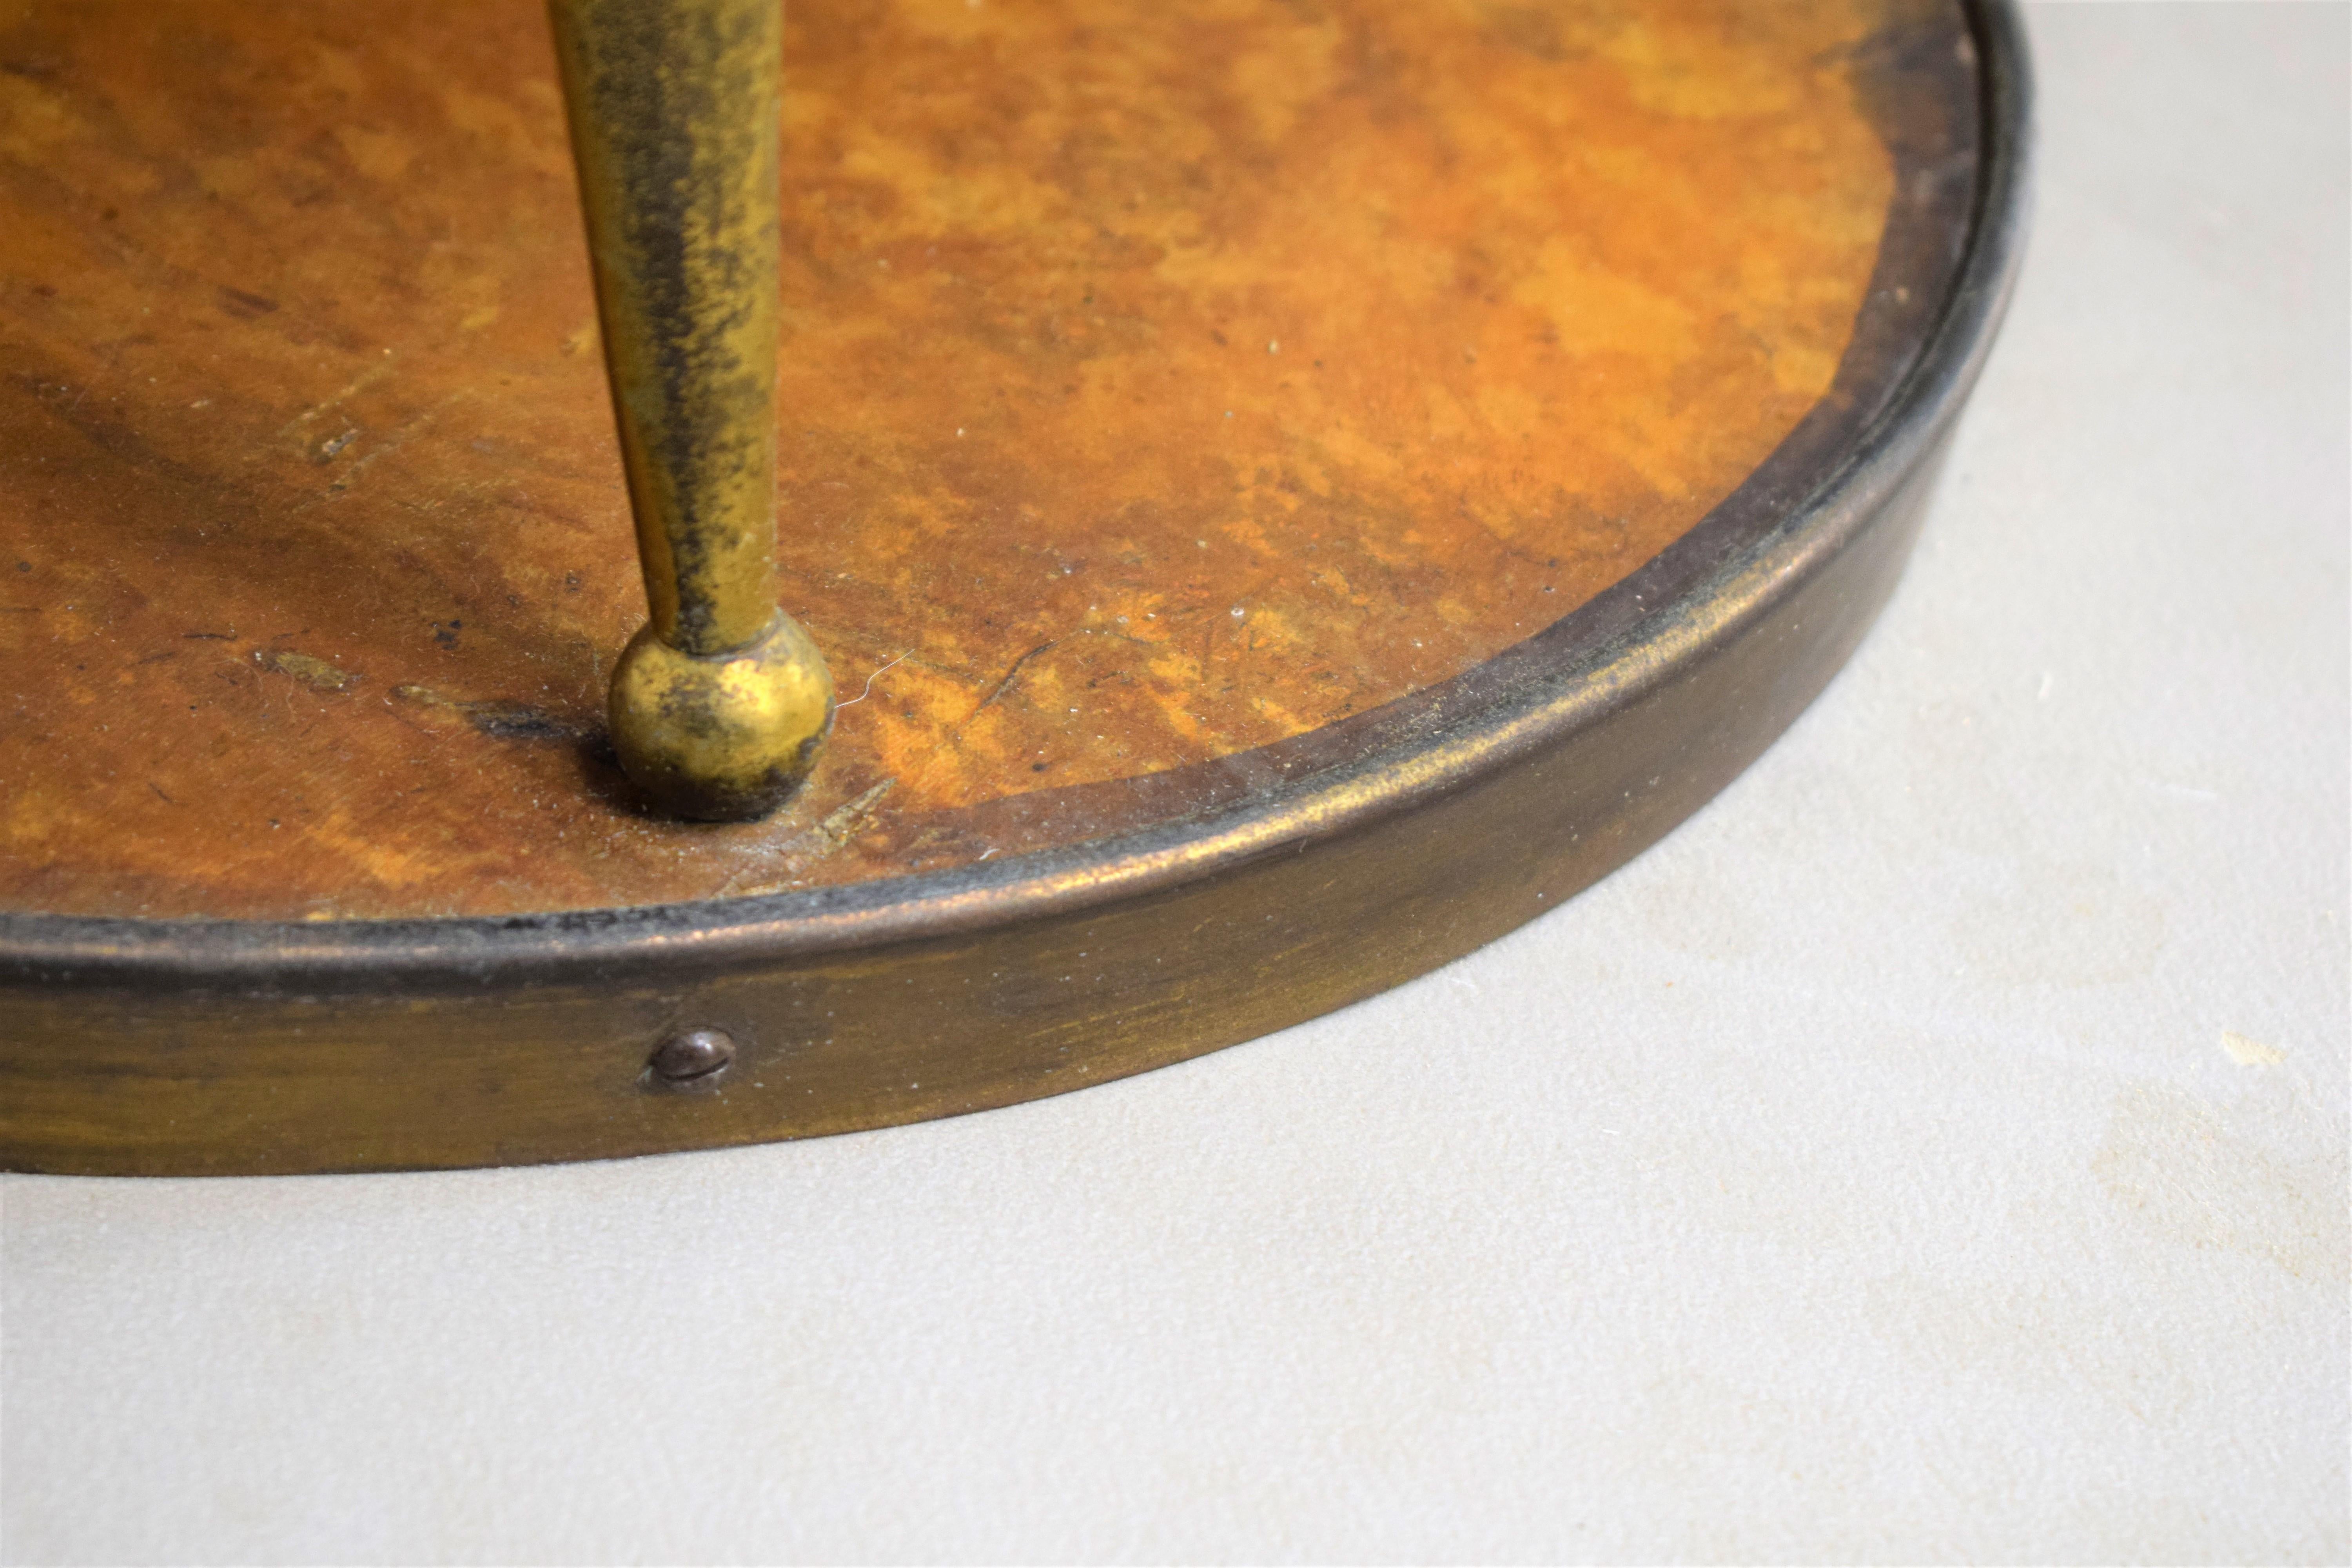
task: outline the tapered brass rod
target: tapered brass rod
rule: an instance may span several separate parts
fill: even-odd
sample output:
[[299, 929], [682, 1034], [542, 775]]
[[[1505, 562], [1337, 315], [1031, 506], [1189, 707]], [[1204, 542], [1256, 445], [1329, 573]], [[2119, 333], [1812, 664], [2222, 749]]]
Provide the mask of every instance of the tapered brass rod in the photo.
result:
[[791, 794], [813, 764], [832, 716], [832, 685], [813, 641], [777, 605], [774, 510], [779, 285], [778, 146], [781, 86], [780, 0], [549, 0], [593, 267], [604, 353], [648, 601], [649, 620], [617, 664], [609, 704], [614, 749], [632, 777], [664, 808], [689, 816], [737, 819], [762, 815]]

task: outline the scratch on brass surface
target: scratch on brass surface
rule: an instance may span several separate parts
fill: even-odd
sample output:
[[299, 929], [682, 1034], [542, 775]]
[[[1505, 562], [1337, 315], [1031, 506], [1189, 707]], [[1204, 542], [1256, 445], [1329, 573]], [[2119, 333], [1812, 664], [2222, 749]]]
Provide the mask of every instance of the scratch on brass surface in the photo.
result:
[[397, 430], [389, 437], [361, 455], [326, 489], [325, 495], [336, 495], [347, 490], [362, 473], [379, 459], [400, 449], [435, 423], [443, 408], [464, 395], [462, 390], [451, 395]]
[[295, 436], [310, 422], [383, 380], [392, 372], [391, 351], [386, 350], [384, 361], [362, 372], [332, 395], [303, 411], [276, 432], [273, 439], [280, 443]]
[[1018, 657], [971, 710], [973, 716], [993, 705], [1011, 687], [1021, 672], [1031, 661], [1057, 645], [1061, 638], [1051, 638], [1038, 644]]
[[288, 676], [310, 689], [325, 693], [339, 693], [350, 690], [364, 679], [361, 673], [345, 669], [329, 660], [289, 650], [257, 650], [252, 654], [256, 662]]
[[453, 698], [423, 686], [407, 684], [394, 688], [394, 697], [428, 710], [463, 719], [478, 731], [496, 739], [526, 740], [584, 739], [594, 732], [592, 727], [562, 718], [541, 708], [520, 702], [496, 700], [472, 700]]
[[764, 851], [746, 845], [740, 852], [745, 861], [715, 892], [716, 897], [770, 891], [787, 885], [814, 863], [837, 852], [874, 825], [876, 806], [897, 786], [896, 776], [885, 778], [830, 812], [814, 826], [793, 834]]
[[871, 825], [874, 808], [896, 786], [896, 777], [884, 779], [830, 814], [814, 829], [813, 837], [823, 844], [824, 854], [836, 850]]

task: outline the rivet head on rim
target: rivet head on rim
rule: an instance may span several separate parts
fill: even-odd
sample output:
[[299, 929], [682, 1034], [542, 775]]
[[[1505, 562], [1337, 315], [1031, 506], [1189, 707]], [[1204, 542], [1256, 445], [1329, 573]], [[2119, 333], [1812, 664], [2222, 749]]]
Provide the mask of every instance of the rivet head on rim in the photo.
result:
[[648, 1068], [657, 1082], [676, 1088], [700, 1087], [715, 1081], [733, 1060], [738, 1047], [733, 1037], [722, 1029], [704, 1026], [677, 1030], [663, 1039], [649, 1058]]

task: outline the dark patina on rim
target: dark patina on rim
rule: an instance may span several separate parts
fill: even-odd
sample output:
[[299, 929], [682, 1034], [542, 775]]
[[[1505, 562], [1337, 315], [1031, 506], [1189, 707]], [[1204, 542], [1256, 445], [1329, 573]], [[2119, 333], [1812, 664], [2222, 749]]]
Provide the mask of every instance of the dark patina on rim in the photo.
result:
[[[1193, 770], [1186, 792], [1220, 803], [1149, 829], [950, 871], [761, 898], [538, 916], [316, 924], [0, 915], [0, 1163], [13, 1169], [163, 1173], [287, 1172], [500, 1163], [645, 1152], [838, 1131], [1001, 1105], [1183, 1059], [1368, 996], [1493, 940], [1632, 858], [1738, 774], [1835, 673], [1894, 585], [1940, 448], [1989, 348], [2021, 247], [2029, 85], [2019, 23], [2007, 0], [1971, 3], [1977, 96], [1964, 158], [1930, 136], [1906, 142], [1906, 106], [1887, 106], [1899, 193], [1870, 297], [1832, 392], [1733, 497], [1643, 568], [1552, 626], [1454, 679], [1313, 734]], [[746, 1044], [725, 1088], [697, 1098], [647, 1093], [646, 1052], [679, 1027], [722, 1027]]]

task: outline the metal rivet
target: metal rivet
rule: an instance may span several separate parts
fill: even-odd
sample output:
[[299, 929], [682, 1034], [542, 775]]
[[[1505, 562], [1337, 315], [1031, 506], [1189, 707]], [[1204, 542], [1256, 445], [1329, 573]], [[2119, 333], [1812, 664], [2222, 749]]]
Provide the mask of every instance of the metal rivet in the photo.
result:
[[699, 1086], [716, 1079], [733, 1060], [737, 1048], [735, 1039], [726, 1031], [713, 1027], [696, 1027], [673, 1032], [657, 1046], [648, 1061], [649, 1068], [656, 1079], [676, 1087]]

